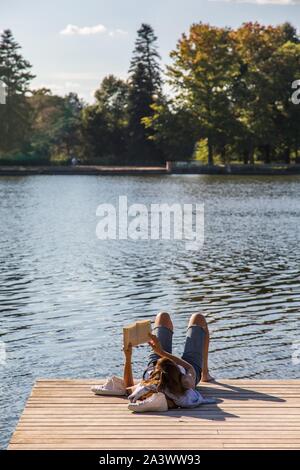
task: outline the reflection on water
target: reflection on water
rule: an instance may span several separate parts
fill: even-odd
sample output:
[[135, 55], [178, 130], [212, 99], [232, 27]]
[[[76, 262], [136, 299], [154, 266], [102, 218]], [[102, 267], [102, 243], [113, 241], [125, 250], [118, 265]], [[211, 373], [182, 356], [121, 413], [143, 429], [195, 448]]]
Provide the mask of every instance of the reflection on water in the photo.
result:
[[[38, 377], [104, 377], [112, 373], [122, 374], [121, 326], [137, 318], [151, 318], [161, 309], [172, 312], [175, 325], [174, 350], [181, 352], [186, 325], [190, 314], [199, 311], [206, 313], [211, 330], [211, 371], [219, 378], [289, 378], [300, 377], [300, 366], [292, 363], [293, 344], [298, 343], [300, 300], [300, 203], [300, 177], [159, 176], [151, 177], [34, 176], [23, 178], [0, 178], [0, 340], [6, 344], [7, 364], [0, 366], [1, 447], [6, 445], [34, 381]], [[190, 203], [205, 203], [205, 246], [200, 252], [186, 251], [184, 243], [160, 241], [98, 241], [95, 234], [97, 219], [95, 214], [97, 206], [104, 202], [117, 202], [119, 195], [127, 195], [129, 203], [181, 202]], [[140, 373], [146, 360], [147, 346], [134, 351], [135, 373]]]

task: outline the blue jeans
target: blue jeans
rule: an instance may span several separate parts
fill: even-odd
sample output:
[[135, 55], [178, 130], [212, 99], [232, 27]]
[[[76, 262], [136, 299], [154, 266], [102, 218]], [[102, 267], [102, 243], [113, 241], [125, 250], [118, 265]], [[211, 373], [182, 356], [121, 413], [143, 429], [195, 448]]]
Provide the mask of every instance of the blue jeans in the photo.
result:
[[[196, 384], [200, 381], [201, 377], [203, 354], [203, 349], [205, 334], [206, 334], [202, 327], [198, 325], [193, 325], [188, 328], [185, 341], [184, 351], [181, 358], [194, 367], [196, 374]], [[158, 326], [153, 329], [153, 333], [157, 336], [163, 349], [172, 355], [172, 342], [173, 332], [168, 328], [164, 326]], [[160, 356], [153, 352], [151, 352], [146, 370], [144, 371], [143, 378], [145, 378], [146, 373], [152, 370]]]

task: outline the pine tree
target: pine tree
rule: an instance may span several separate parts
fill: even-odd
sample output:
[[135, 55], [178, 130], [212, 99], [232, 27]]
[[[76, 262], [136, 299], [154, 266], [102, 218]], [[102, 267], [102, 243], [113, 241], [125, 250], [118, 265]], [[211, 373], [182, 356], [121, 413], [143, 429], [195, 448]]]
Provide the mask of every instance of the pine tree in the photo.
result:
[[129, 81], [130, 85], [128, 110], [129, 118], [129, 141], [128, 145], [130, 157], [138, 161], [145, 160], [153, 160], [159, 158], [155, 148], [154, 143], [148, 140], [148, 132], [142, 122], [143, 118], [149, 116], [153, 113], [151, 106], [161, 95], [161, 87], [162, 83], [161, 76], [161, 70], [159, 62], [160, 58], [156, 44], [157, 39], [151, 26], [147, 24], [143, 24], [136, 34], [138, 34], [129, 71], [130, 77]]
[[30, 108], [25, 95], [29, 89], [29, 85], [34, 76], [31, 72], [31, 64], [26, 60], [22, 56], [19, 52], [20, 46], [15, 40], [10, 30], [4, 30], [0, 38], [0, 78], [6, 86], [7, 97], [6, 104], [0, 106], [0, 151], [8, 152], [21, 150], [26, 143], [30, 128]]
[[19, 93], [23, 94], [28, 91], [29, 83], [35, 76], [30, 72], [31, 64], [26, 60], [22, 56], [18, 51], [22, 47], [14, 40], [12, 32], [8, 29], [2, 33], [0, 43], [0, 79], [7, 85], [7, 91], [9, 96]]
[[281, 25], [281, 29], [284, 35], [285, 42], [287, 42], [289, 41], [296, 44], [299, 44], [300, 40], [299, 39], [299, 35], [297, 34], [297, 30], [291, 23], [287, 22], [286, 22]]

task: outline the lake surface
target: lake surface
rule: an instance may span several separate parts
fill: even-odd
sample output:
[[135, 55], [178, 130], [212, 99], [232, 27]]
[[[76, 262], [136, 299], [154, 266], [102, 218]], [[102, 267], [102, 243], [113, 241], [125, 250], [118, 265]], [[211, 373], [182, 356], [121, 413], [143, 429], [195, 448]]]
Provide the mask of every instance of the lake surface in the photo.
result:
[[[211, 331], [210, 365], [212, 374], [219, 378], [300, 378], [298, 354], [300, 347], [300, 177], [203, 176], [99, 176], [44, 176], [0, 178], [0, 355], [0, 446], [6, 446], [33, 384], [37, 377], [105, 378], [108, 374], [122, 374], [122, 325], [143, 318], [152, 319], [159, 310], [166, 310], [172, 314], [175, 326], [174, 352], [181, 353], [189, 314], [200, 311], [206, 314]], [[100, 241], [96, 236], [96, 207], [103, 202], [116, 203], [120, 195], [127, 195], [129, 203], [147, 204], [165, 202], [205, 203], [205, 245], [200, 251], [187, 251], [182, 241]], [[143, 346], [134, 351], [134, 372], [140, 375], [145, 364], [148, 347]]]

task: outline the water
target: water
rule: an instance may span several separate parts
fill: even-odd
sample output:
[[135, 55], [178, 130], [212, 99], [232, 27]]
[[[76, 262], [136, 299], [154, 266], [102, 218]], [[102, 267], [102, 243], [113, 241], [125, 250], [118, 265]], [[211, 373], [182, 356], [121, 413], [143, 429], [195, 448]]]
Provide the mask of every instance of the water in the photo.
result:
[[[300, 378], [300, 366], [297, 362], [297, 350], [300, 346], [299, 332], [300, 290], [300, 177], [160, 176], [139, 177], [47, 176], [20, 178], [0, 178], [0, 346], [6, 349], [6, 362], [0, 366], [1, 395], [0, 400], [1, 430], [0, 447], [6, 446], [34, 382], [37, 377], [102, 378], [112, 373], [121, 374], [123, 357], [121, 351], [122, 325], [140, 318], [152, 318], [160, 309], [172, 313], [175, 326], [174, 351], [181, 353], [186, 325], [191, 313], [201, 311], [206, 314], [211, 331], [210, 365], [213, 375], [220, 378]], [[183, 242], [147, 241], [99, 241], [95, 236], [97, 206], [104, 202], [116, 203], [119, 195], [127, 195], [129, 203], [180, 202], [205, 202], [205, 246], [200, 252], [186, 251]], [[134, 372], [140, 374], [146, 361], [147, 345], [134, 350]]]

